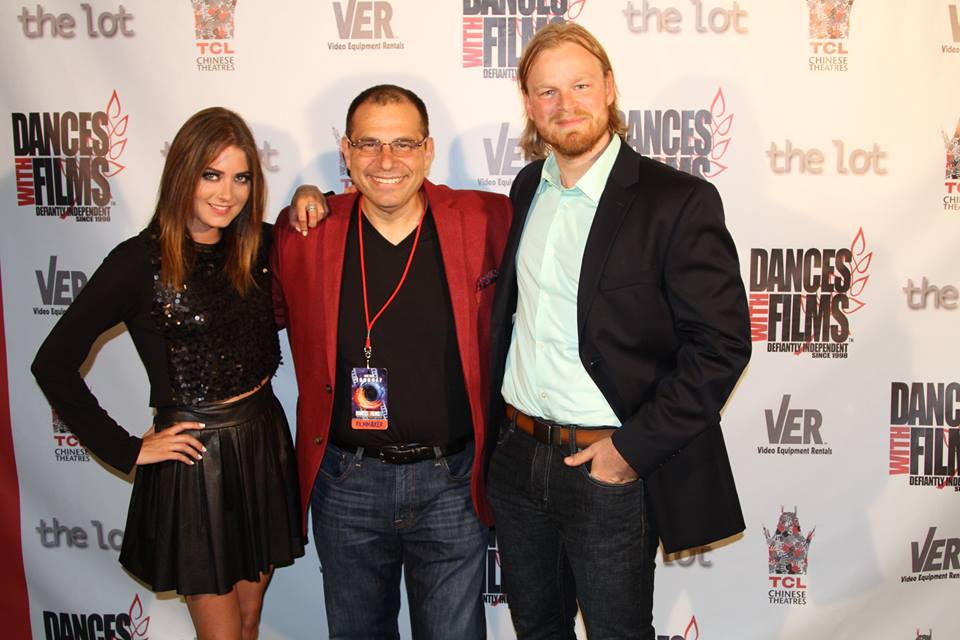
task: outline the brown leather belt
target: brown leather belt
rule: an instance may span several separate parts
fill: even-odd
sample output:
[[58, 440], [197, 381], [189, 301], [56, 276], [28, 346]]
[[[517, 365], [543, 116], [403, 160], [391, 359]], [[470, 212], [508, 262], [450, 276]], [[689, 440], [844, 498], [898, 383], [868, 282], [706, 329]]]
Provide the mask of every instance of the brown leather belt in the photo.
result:
[[607, 427], [580, 427], [576, 426], [551, 424], [525, 414], [509, 404], [506, 407], [506, 415], [520, 430], [543, 444], [551, 444], [565, 446], [569, 444], [570, 434], [575, 432], [575, 443], [578, 448], [584, 448], [604, 438], [612, 436], [618, 429]]

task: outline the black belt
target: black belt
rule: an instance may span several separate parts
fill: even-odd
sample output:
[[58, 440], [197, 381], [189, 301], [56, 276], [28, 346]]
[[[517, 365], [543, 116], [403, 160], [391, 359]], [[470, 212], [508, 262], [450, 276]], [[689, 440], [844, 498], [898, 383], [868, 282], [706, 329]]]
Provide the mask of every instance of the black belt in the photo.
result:
[[333, 445], [347, 452], [356, 452], [359, 447], [363, 449], [364, 457], [376, 458], [384, 462], [394, 464], [407, 464], [446, 457], [463, 451], [471, 440], [467, 440], [445, 446], [422, 445], [418, 443], [394, 443], [377, 446], [359, 446], [343, 444], [334, 441]]
[[265, 411], [274, 400], [271, 383], [267, 382], [251, 394], [233, 402], [186, 406], [187, 405], [158, 407], [154, 420], [155, 430], [159, 432], [177, 422], [195, 421], [203, 423], [207, 430], [223, 427], [229, 427], [251, 421]]

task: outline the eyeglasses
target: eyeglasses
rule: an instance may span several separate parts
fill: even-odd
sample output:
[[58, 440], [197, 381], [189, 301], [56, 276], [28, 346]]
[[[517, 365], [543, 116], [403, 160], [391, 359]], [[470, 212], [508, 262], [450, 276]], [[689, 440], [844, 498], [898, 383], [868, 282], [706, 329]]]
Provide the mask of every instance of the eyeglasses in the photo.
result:
[[356, 150], [362, 156], [368, 156], [370, 157], [380, 155], [384, 146], [390, 147], [392, 155], [398, 157], [404, 157], [412, 155], [414, 151], [420, 148], [425, 144], [427, 137], [425, 137], [418, 142], [410, 139], [397, 139], [390, 142], [383, 142], [377, 139], [362, 139], [355, 141], [347, 140], [349, 145]]

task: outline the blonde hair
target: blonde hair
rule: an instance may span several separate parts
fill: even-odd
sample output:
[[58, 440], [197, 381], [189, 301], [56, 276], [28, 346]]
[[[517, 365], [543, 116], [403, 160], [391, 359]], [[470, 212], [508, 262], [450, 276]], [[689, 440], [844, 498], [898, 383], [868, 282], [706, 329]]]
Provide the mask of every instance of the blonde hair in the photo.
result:
[[[524, 49], [517, 68], [517, 77], [520, 88], [524, 95], [528, 95], [527, 82], [533, 64], [540, 53], [565, 43], [571, 43], [581, 46], [599, 61], [605, 76], [608, 72], [612, 74], [612, 65], [603, 47], [591, 33], [575, 22], [549, 23], [540, 29], [528, 43]], [[525, 128], [521, 135], [519, 144], [525, 155], [532, 159], [544, 158], [549, 150], [548, 145], [540, 136], [533, 122], [525, 112]], [[613, 102], [608, 106], [608, 131], [613, 135], [624, 136], [626, 132], [626, 125], [621, 115], [615, 90]]]

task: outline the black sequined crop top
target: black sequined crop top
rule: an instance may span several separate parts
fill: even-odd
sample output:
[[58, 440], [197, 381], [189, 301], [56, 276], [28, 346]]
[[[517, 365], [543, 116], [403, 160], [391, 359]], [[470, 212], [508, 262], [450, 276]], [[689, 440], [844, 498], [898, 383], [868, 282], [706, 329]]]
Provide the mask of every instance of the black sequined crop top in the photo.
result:
[[193, 272], [179, 291], [161, 285], [159, 247], [154, 231], [149, 228], [117, 246], [106, 258], [43, 342], [31, 369], [56, 412], [90, 451], [115, 468], [127, 473], [134, 465], [140, 449], [140, 440], [123, 429], [100, 406], [78, 371], [99, 335], [121, 322], [125, 323], [150, 380], [150, 406], [158, 407], [212, 403], [248, 392], [276, 371], [280, 360], [279, 342], [273, 313], [268, 255], [272, 229], [265, 223], [261, 249], [252, 273], [256, 284], [243, 298], [236, 292], [223, 271], [226, 255], [224, 241], [214, 245], [196, 244]]

